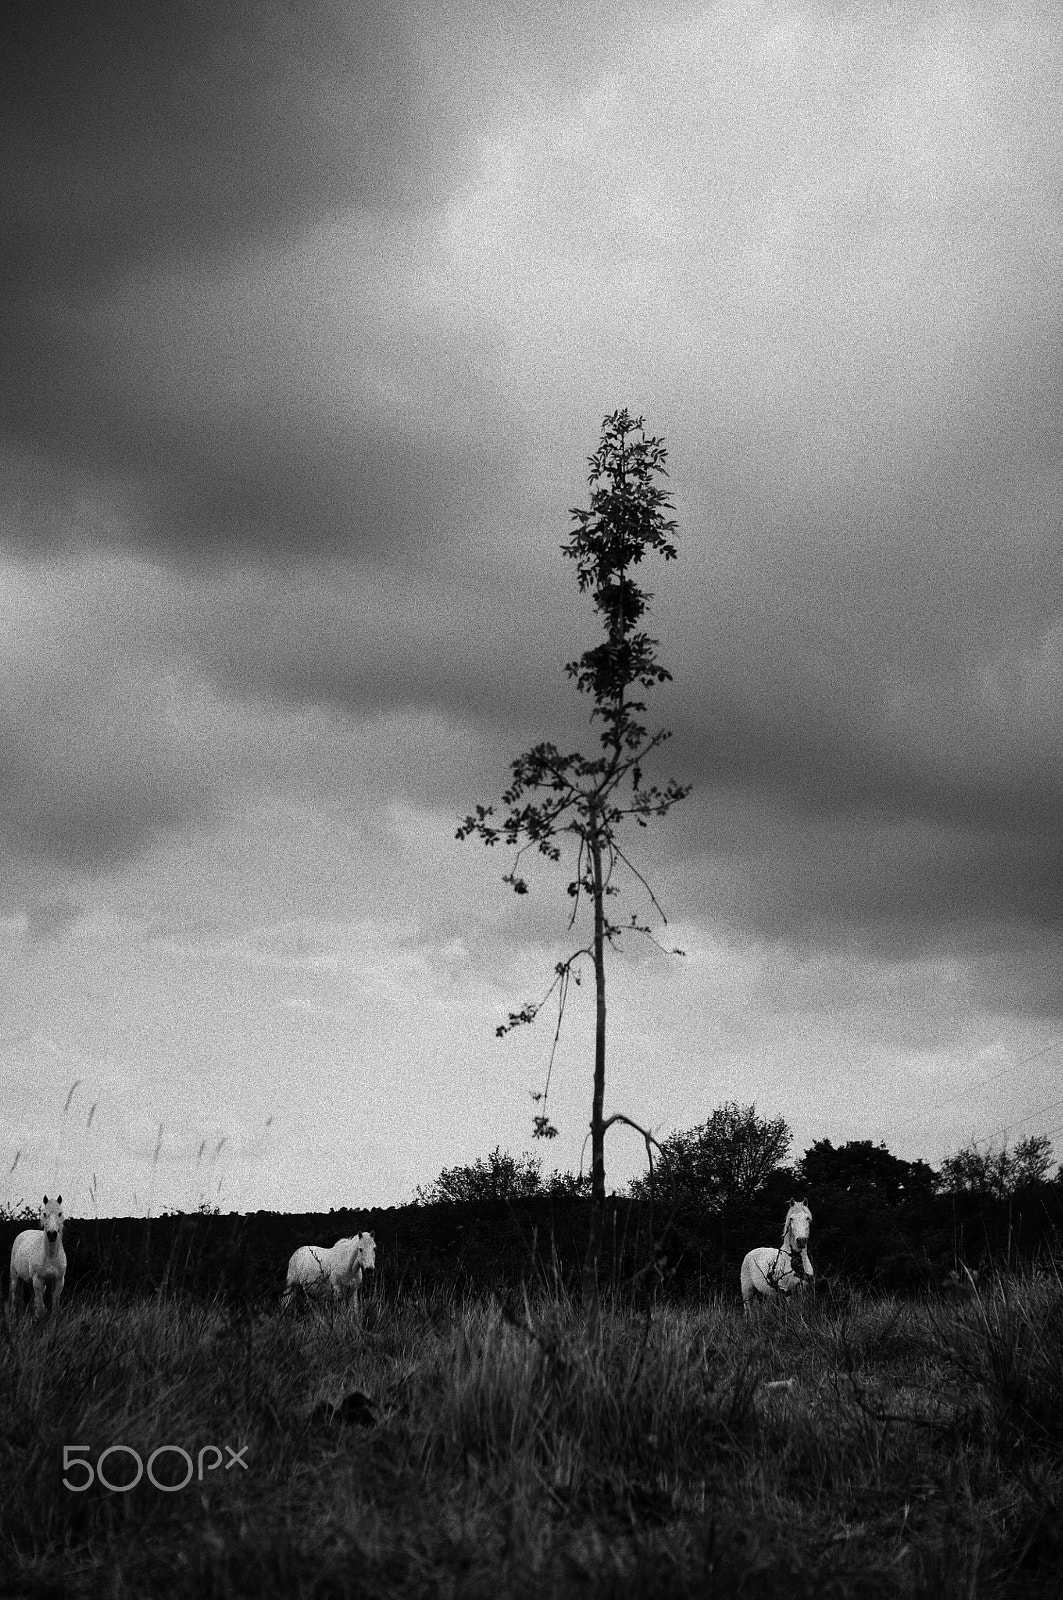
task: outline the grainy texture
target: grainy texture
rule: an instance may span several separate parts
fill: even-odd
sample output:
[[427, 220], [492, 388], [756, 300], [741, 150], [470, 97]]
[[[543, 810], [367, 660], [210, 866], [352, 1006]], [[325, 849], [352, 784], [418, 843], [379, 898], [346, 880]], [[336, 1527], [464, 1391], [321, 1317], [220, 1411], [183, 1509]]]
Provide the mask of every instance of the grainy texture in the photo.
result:
[[[1054, 1595], [1063, 1559], [1063, 1293], [1056, 1278], [1029, 1274], [960, 1305], [850, 1298], [844, 1313], [823, 1301], [768, 1307], [748, 1324], [732, 1301], [637, 1314], [614, 1306], [589, 1341], [575, 1307], [561, 1300], [466, 1303], [379, 1296], [366, 1306], [361, 1326], [343, 1311], [238, 1313], [174, 1298], [92, 1300], [36, 1327], [28, 1319], [6, 1341], [0, 1414], [1, 1572], [24, 1595], [343, 1596], [676, 1596], [991, 1597]], [[143, 1479], [130, 1491], [64, 1488], [63, 1446], [80, 1445], [90, 1465], [112, 1444], [129, 1445], [145, 1462], [160, 1445], [246, 1449], [244, 1466], [205, 1463], [203, 1479], [169, 1494]], [[134, 1476], [135, 1458], [119, 1452], [103, 1464], [113, 1484]], [[155, 1476], [171, 1484], [186, 1473], [181, 1456], [156, 1458]]]

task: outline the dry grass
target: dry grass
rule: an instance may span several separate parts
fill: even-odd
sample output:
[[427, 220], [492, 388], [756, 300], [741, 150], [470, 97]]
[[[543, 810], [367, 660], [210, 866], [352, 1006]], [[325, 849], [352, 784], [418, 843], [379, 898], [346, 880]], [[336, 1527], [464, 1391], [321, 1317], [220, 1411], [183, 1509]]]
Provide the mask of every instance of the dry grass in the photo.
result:
[[[361, 1328], [342, 1313], [239, 1315], [181, 1300], [70, 1302], [56, 1323], [24, 1321], [6, 1340], [0, 1409], [1, 1565], [22, 1594], [244, 1596], [603, 1596], [934, 1597], [945, 1600], [1058, 1594], [1063, 1558], [1063, 1293], [1057, 1280], [1030, 1276], [950, 1310], [882, 1300], [854, 1301], [843, 1314], [821, 1304], [771, 1308], [750, 1324], [732, 1304], [659, 1308], [650, 1319], [614, 1307], [590, 1336], [571, 1304], [543, 1300], [519, 1307], [371, 1300]], [[119, 1442], [147, 1457], [160, 1445], [246, 1447], [247, 1470], [221, 1467], [173, 1494], [142, 1481], [128, 1493], [64, 1488], [63, 1446], [87, 1444], [89, 1461]], [[116, 1482], [131, 1474], [132, 1457], [112, 1456], [104, 1468]], [[155, 1469], [172, 1480], [181, 1458], [169, 1457]]]

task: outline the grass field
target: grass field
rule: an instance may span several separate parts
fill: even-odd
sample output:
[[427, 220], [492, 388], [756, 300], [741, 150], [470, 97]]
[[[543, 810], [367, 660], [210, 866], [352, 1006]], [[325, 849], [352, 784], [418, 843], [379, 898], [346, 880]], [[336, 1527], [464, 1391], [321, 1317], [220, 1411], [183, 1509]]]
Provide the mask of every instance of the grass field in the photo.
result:
[[365, 1303], [361, 1326], [346, 1311], [236, 1312], [182, 1298], [69, 1300], [55, 1321], [25, 1318], [4, 1337], [0, 1433], [0, 1593], [35, 1596], [550, 1596], [936, 1597], [940, 1600], [1063, 1595], [1063, 1287], [1054, 1275], [1027, 1274], [958, 1306], [874, 1299], [767, 1306], [748, 1322], [734, 1303], [659, 1307], [649, 1316], [611, 1307], [592, 1335], [566, 1302], [452, 1304], [379, 1296]]

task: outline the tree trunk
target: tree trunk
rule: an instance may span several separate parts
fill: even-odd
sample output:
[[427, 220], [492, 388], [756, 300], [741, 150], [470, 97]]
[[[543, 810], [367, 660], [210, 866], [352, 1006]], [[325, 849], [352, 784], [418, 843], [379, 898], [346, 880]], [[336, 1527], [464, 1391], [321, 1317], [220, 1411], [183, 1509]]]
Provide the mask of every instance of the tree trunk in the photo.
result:
[[583, 1295], [585, 1307], [590, 1315], [596, 1316], [598, 1311], [600, 1258], [604, 1227], [605, 1193], [604, 1143], [604, 1107], [606, 1044], [605, 945], [604, 885], [603, 881], [601, 843], [596, 820], [589, 839], [592, 867], [594, 914], [593, 958], [596, 992], [595, 1057], [591, 1124], [591, 1200], [589, 1233], [583, 1269]]

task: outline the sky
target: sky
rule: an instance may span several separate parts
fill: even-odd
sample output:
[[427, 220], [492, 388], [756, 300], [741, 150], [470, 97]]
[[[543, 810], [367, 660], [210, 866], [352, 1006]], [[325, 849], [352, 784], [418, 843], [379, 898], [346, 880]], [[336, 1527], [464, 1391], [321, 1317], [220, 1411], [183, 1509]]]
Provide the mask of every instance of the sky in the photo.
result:
[[[542, 994], [569, 948], [564, 869], [532, 868], [525, 898], [501, 882], [510, 859], [454, 834], [476, 802], [498, 802], [515, 756], [541, 739], [590, 750], [595, 734], [563, 666], [598, 639], [598, 621], [561, 553], [605, 416], [624, 406], [666, 444], [678, 559], [642, 569], [668, 683], [647, 697], [649, 725], [673, 730], [651, 776], [692, 785], [688, 799], [626, 844], [669, 920], [650, 941], [627, 941], [610, 965], [608, 1104], [665, 1137], [732, 1099], [790, 1124], [794, 1159], [816, 1139], [869, 1139], [934, 1164], [969, 1141], [1063, 1134], [1063, 189], [1063, 18], [1048, 4], [674, 3], [562, 0], [544, 8], [472, 1], [78, 4], [15, 4], [0, 63], [0, 674], [0, 1206], [60, 1190], [75, 1217], [194, 1208], [314, 1210], [404, 1203], [443, 1169], [501, 1148], [575, 1170], [589, 1124], [593, 1026], [589, 980], [572, 994], [550, 1087], [555, 1142], [530, 1140], [555, 1020], [495, 1037], [508, 1011]], [[618, 1127], [606, 1147], [610, 1187], [642, 1170], [641, 1138]], [[635, 878], [620, 909], [649, 909]]]

